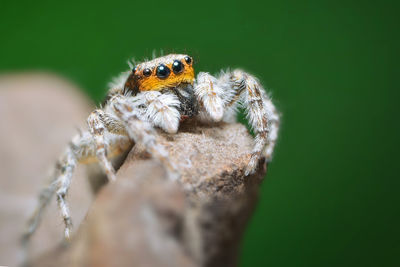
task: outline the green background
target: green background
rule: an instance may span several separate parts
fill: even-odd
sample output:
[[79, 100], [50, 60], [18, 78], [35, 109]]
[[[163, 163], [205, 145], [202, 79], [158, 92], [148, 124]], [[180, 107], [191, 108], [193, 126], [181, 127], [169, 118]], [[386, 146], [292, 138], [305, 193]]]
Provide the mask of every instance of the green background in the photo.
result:
[[220, 68], [241, 67], [256, 75], [271, 91], [275, 102], [282, 113], [282, 128], [274, 160], [262, 188], [261, 201], [245, 235], [240, 266], [400, 266], [400, 242], [399, 107], [399, 3], [384, 1], [253, 1], [144, 1], [113, 1], [104, 5], [101, 1], [0, 1], [0, 71], [49, 70], [64, 76], [81, 86], [96, 101], [100, 101], [106, 90], [106, 85], [112, 76], [127, 68], [126, 59], [133, 57], [139, 60], [151, 56], [152, 51], [177, 52], [189, 53], [195, 58], [197, 71], [217, 72]]

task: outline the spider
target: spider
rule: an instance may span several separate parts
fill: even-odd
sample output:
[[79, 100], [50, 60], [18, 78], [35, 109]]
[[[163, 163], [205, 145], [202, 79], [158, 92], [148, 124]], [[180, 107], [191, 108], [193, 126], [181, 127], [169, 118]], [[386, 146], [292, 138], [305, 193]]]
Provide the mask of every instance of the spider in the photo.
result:
[[260, 83], [255, 77], [241, 70], [222, 72], [216, 77], [204, 72], [200, 72], [195, 79], [192, 56], [180, 54], [171, 54], [138, 64], [129, 71], [123, 73], [110, 84], [110, 89], [102, 108], [94, 110], [87, 119], [88, 130], [75, 136], [65, 150], [54, 170], [50, 184], [42, 190], [39, 196], [39, 203], [34, 213], [28, 222], [28, 228], [23, 240], [28, 240], [38, 226], [44, 209], [55, 193], [65, 226], [64, 237], [69, 240], [72, 227], [72, 223], [66, 197], [74, 170], [78, 163], [87, 163], [97, 161], [107, 175], [109, 181], [115, 181], [115, 170], [110, 162], [111, 158], [127, 150], [135, 143], [140, 143], [156, 159], [163, 163], [170, 173], [177, 173], [177, 168], [168, 160], [168, 153], [164, 147], [157, 142], [155, 126], [170, 134], [177, 133], [180, 122], [188, 118], [193, 118], [206, 122], [234, 122], [239, 104], [244, 107], [250, 124], [255, 134], [254, 146], [244, 175], [250, 175], [255, 171], [260, 158], [264, 156], [268, 162], [271, 158], [278, 134], [279, 122], [279, 114]]

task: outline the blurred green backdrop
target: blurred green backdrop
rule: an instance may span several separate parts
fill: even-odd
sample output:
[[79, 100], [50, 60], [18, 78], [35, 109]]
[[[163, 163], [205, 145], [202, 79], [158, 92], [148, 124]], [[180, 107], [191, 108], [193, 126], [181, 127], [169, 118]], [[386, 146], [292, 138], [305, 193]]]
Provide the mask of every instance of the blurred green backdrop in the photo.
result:
[[241, 258], [241, 266], [400, 266], [400, 232], [399, 117], [399, 2], [379, 1], [258, 1], [250, 0], [222, 2], [218, 1], [114, 1], [105, 4], [100, 1], [4, 1], [0, 2], [0, 72], [45, 69], [61, 74], [81, 86], [95, 101], [100, 101], [106, 91], [106, 85], [112, 76], [127, 68], [126, 59], [133, 57], [140, 60], [151, 55], [153, 50], [167, 52], [185, 52], [194, 56], [198, 70], [214, 73], [225, 67], [241, 67], [255, 74], [270, 90], [276, 103], [283, 115], [282, 129], [274, 160], [269, 169], [268, 178], [263, 182], [261, 201], [245, 236]]

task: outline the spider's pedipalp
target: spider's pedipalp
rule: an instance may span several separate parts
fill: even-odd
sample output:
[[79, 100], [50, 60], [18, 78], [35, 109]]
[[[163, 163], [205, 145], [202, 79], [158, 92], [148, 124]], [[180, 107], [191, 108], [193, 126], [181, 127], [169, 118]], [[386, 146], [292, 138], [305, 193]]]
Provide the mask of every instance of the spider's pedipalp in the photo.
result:
[[211, 75], [207, 73], [202, 72], [198, 74], [194, 88], [195, 94], [201, 106], [204, 108], [205, 112], [200, 112], [200, 118], [204, 120], [205, 118], [209, 117], [216, 122], [221, 120], [224, 114], [224, 103], [222, 97], [224, 92], [220, 86], [217, 79]]
[[180, 103], [178, 97], [175, 95], [167, 93], [162, 94], [161, 92], [155, 91], [151, 91], [143, 93], [147, 107], [146, 115], [146, 119], [154, 125], [159, 127], [168, 133], [176, 133], [179, 126], [180, 114], [178, 110]]

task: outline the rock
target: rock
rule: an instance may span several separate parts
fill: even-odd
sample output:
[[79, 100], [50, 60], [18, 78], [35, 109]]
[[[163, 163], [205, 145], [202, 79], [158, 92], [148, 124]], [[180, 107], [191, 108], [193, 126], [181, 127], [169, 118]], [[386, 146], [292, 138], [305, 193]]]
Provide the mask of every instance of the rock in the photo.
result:
[[[192, 259], [186, 255], [172, 233], [178, 219], [177, 215], [184, 207], [184, 195], [177, 184], [169, 183], [165, 177], [164, 168], [152, 161], [146, 161], [138, 165], [133, 165], [118, 176], [119, 182], [107, 185], [100, 193], [90, 211], [86, 221], [74, 236], [71, 246], [66, 247], [60, 246], [57, 250], [43, 256], [39, 261], [35, 262], [31, 266], [53, 266], [56, 261], [61, 266], [195, 266]], [[132, 173], [135, 173], [135, 179], [130, 179]]]
[[134, 147], [117, 174], [117, 181], [102, 188], [96, 198], [85, 221], [68, 246], [60, 247], [36, 261], [32, 261], [32, 266], [52, 266], [56, 261], [61, 266], [236, 266], [240, 241], [247, 222], [252, 212], [257, 199], [259, 185], [265, 172], [264, 164], [255, 175], [244, 177], [244, 171], [252, 146], [252, 139], [242, 124], [220, 124], [209, 126], [187, 122], [176, 135], [161, 134], [161, 142], [169, 151], [171, 160], [177, 165], [182, 175], [178, 182], [169, 181], [163, 167], [149, 157], [140, 146]]

